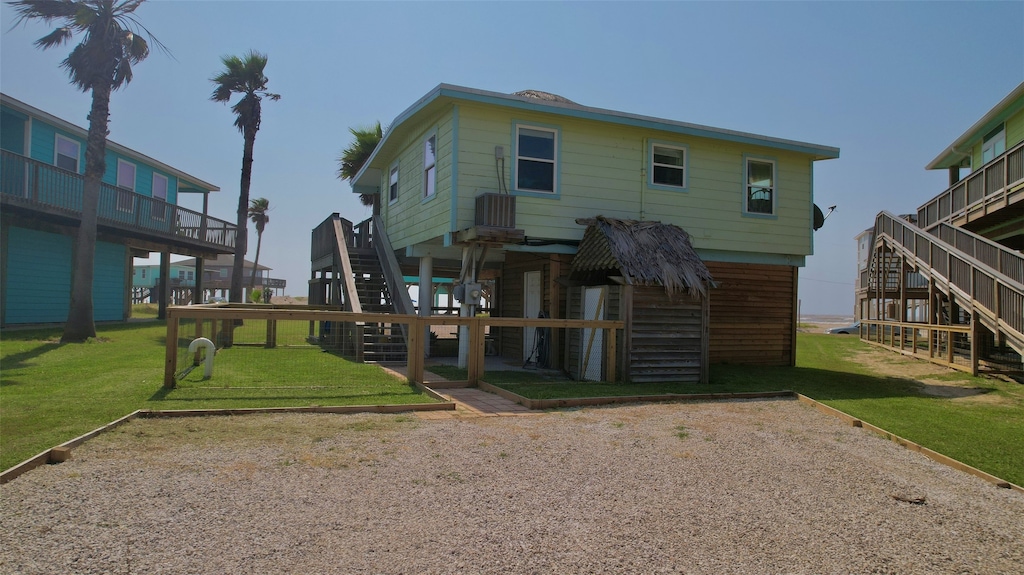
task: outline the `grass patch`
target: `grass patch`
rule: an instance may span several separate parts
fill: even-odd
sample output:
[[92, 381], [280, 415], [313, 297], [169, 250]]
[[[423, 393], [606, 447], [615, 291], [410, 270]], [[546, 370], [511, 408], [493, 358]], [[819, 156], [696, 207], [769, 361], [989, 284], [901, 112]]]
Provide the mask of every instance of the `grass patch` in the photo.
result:
[[[317, 353], [330, 373], [329, 385], [308, 385], [301, 372], [288, 365], [288, 350], [237, 347], [218, 352], [213, 379], [203, 381], [201, 367], [192, 371], [174, 390], [163, 388], [165, 325], [163, 321], [98, 326], [98, 338], [83, 344], [59, 344], [60, 329], [4, 331], [0, 336], [0, 467], [4, 470], [36, 454], [139, 409], [167, 410], [184, 409], [427, 403], [435, 401], [403, 381], [390, 376], [375, 366], [355, 363], [317, 351], [296, 351], [292, 353]], [[258, 355], [260, 362], [257, 371], [251, 368]]]

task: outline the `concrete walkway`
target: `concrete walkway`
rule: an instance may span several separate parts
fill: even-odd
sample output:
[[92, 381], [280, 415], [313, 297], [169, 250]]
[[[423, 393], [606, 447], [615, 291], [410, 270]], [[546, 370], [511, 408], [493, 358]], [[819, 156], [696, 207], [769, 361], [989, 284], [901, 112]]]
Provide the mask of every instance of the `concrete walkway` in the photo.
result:
[[[441, 419], [483, 417], [538, 415], [542, 412], [537, 412], [497, 395], [483, 391], [474, 387], [457, 388], [431, 387], [432, 383], [442, 384], [450, 381], [425, 369], [424, 373], [425, 385], [447, 399], [456, 403], [456, 409], [452, 411], [434, 411], [416, 412], [417, 417], [424, 419]], [[406, 366], [402, 364], [390, 364], [380, 366], [404, 378], [407, 377]]]

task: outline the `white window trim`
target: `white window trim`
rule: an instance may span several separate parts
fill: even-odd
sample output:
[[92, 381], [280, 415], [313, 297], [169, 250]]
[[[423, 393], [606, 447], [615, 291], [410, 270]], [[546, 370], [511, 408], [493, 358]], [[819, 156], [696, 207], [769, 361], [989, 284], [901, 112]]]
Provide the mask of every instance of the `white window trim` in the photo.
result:
[[[742, 211], [744, 215], [755, 217], [773, 218], [777, 218], [778, 192], [778, 164], [775, 159], [753, 156], [745, 156], [743, 167], [743, 182]], [[770, 164], [772, 168], [771, 205], [771, 213], [761, 212], [749, 211], [749, 167], [751, 162]]]
[[[423, 139], [423, 176], [422, 199], [426, 200], [436, 196], [437, 190], [437, 158], [438, 150], [436, 133], [432, 133]], [[431, 139], [434, 139], [433, 159], [433, 163], [427, 165], [427, 147]], [[428, 193], [431, 188], [427, 183], [432, 176], [433, 182], [432, 191]]]
[[[389, 196], [388, 205], [391, 205], [397, 203], [400, 193], [400, 183], [401, 179], [400, 174], [399, 164], [395, 163], [388, 171], [388, 185], [387, 187]], [[392, 186], [394, 186], [394, 195], [392, 198]], [[394, 178], [394, 182], [392, 182], [392, 177]]]
[[[560, 140], [560, 130], [552, 127], [521, 123], [515, 125], [513, 146], [515, 151], [513, 162], [513, 167], [515, 171], [514, 182], [514, 191], [526, 194], [535, 194], [543, 196], [559, 196], [559, 162]], [[520, 188], [519, 183], [520, 173], [518, 167], [520, 159], [538, 162], [548, 163], [552, 164], [552, 191]], [[520, 134], [522, 129], [547, 132], [553, 134], [553, 159], [531, 157], [522, 155], [519, 148]]]
[[[1006, 148], [1005, 141], [1006, 132], [1004, 124], [999, 130], [986, 139], [983, 140], [982, 151], [982, 164], [985, 164], [1003, 154]], [[991, 158], [986, 159], [985, 156], [987, 152], [991, 152], [992, 154]], [[998, 144], [1002, 143], [1001, 151], [996, 149]]]
[[75, 173], [79, 173], [81, 166], [81, 143], [77, 141], [57, 133], [54, 140], [54, 156], [53, 165], [59, 167], [58, 163], [58, 159], [60, 144], [61, 140], [75, 145], [76, 149], [76, 153], [74, 158], [76, 166]]
[[[688, 166], [690, 158], [689, 157], [688, 146], [680, 144], [675, 144], [661, 141], [651, 140], [648, 147], [649, 152], [649, 163], [648, 167], [649, 173], [648, 182], [648, 186], [653, 189], [662, 189], [674, 191], [684, 191], [688, 189], [688, 179], [689, 173]], [[667, 148], [668, 149], [683, 151], [683, 164], [681, 167], [667, 164], [659, 164], [654, 161], [654, 151], [655, 147]], [[674, 169], [680, 169], [682, 172], [682, 186], [654, 182], [655, 166], [659, 166]]]
[[[135, 200], [134, 195], [136, 183], [138, 176], [137, 165], [118, 158], [117, 163], [117, 170], [115, 174], [115, 186], [118, 190], [118, 194], [115, 200], [115, 207], [117, 211], [130, 213], [134, 211], [135, 205]], [[122, 185], [120, 177], [122, 165], [128, 165], [132, 166], [133, 172], [131, 187]], [[130, 195], [124, 196], [130, 200], [127, 208], [123, 207], [121, 200], [123, 192], [120, 190], [130, 191]]]

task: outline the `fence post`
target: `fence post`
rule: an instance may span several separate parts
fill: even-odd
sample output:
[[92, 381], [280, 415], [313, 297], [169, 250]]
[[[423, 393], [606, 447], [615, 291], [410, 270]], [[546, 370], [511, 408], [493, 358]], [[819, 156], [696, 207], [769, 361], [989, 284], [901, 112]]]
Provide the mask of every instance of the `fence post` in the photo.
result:
[[473, 317], [469, 326], [469, 340], [468, 379], [471, 386], [478, 386], [483, 373], [483, 361], [485, 348], [484, 341], [483, 319]]
[[172, 310], [167, 320], [166, 348], [165, 353], [164, 388], [174, 388], [176, 384], [175, 379], [175, 372], [177, 355], [179, 318]]
[[607, 343], [606, 346], [606, 360], [607, 364], [606, 371], [607, 380], [610, 382], [616, 382], [616, 330], [609, 328], [604, 330], [605, 332], [604, 338]]
[[407, 358], [407, 379], [412, 383], [423, 383], [424, 355], [424, 324], [419, 317], [411, 316], [408, 321]]

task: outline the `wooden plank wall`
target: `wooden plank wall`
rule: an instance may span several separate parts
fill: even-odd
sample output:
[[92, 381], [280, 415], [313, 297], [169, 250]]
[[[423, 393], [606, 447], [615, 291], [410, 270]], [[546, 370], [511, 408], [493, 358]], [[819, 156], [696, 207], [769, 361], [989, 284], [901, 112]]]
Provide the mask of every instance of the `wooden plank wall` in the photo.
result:
[[630, 356], [629, 380], [636, 382], [673, 381], [693, 383], [701, 383], [702, 371], [702, 345], [704, 317], [704, 308], [700, 299], [683, 294], [677, 294], [670, 298], [663, 287], [651, 287], [635, 286], [633, 290], [632, 315], [632, 332]]
[[795, 365], [795, 355], [797, 268], [792, 266], [728, 263], [707, 261], [706, 264], [718, 286], [711, 290], [710, 307], [710, 363], [724, 363], [764, 365]]

